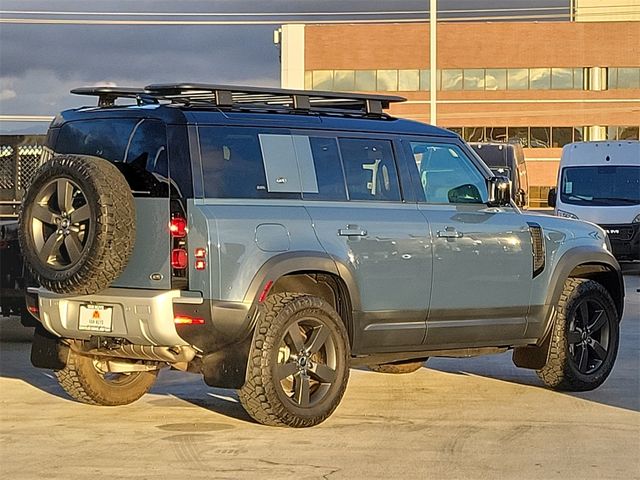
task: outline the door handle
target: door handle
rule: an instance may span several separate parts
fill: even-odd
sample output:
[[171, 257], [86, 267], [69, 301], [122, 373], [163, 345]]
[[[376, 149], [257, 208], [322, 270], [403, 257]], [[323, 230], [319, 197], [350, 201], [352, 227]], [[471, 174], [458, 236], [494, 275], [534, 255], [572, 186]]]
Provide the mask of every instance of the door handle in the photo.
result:
[[456, 231], [455, 229], [451, 227], [447, 227], [444, 231], [437, 231], [437, 237], [442, 238], [462, 238], [464, 233]]
[[349, 237], [353, 236], [362, 237], [367, 236], [367, 231], [358, 227], [357, 225], [347, 225], [347, 228], [338, 230], [338, 236], [345, 236]]

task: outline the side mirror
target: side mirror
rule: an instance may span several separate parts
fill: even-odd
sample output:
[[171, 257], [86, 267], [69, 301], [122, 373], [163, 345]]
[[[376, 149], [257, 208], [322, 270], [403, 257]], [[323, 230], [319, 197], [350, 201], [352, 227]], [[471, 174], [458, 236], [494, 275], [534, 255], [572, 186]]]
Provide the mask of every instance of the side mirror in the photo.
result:
[[548, 197], [548, 203], [549, 207], [556, 207], [557, 193], [557, 189], [554, 187], [549, 190]]
[[489, 179], [487, 183], [489, 198], [487, 202], [488, 206], [496, 207], [503, 206], [509, 206], [511, 201], [511, 181], [506, 177], [500, 176], [496, 176]]

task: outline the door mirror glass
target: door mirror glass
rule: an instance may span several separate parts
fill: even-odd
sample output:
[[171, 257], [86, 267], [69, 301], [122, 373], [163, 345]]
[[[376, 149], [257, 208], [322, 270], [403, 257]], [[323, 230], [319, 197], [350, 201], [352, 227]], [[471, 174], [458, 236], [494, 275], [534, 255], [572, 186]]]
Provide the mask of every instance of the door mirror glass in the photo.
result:
[[558, 190], [554, 187], [549, 190], [548, 197], [548, 203], [549, 207], [556, 207], [557, 191]]
[[482, 203], [482, 198], [479, 189], [475, 185], [471, 184], [465, 184], [454, 188], [448, 191], [448, 197], [449, 203]]
[[489, 179], [487, 183], [488, 185], [489, 199], [486, 205], [493, 206], [506, 206], [510, 205], [511, 197], [511, 182], [507, 177], [497, 176]]

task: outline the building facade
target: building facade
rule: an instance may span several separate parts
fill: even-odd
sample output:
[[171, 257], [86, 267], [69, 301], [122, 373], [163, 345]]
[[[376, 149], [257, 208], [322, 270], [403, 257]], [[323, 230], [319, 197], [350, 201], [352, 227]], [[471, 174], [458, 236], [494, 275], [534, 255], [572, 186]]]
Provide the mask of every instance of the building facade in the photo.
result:
[[[564, 22], [489, 22], [443, 23], [437, 25], [437, 125], [456, 131], [468, 141], [519, 140], [524, 146], [532, 190], [529, 197], [544, 199], [546, 190], [555, 183], [562, 146], [573, 141], [592, 140], [638, 139], [640, 135], [640, 21], [568, 21]], [[324, 90], [396, 93], [407, 98], [408, 102], [393, 105], [390, 111], [393, 115], [430, 123], [429, 108], [430, 104], [429, 25], [425, 23], [399, 24], [345, 24], [286, 25], [281, 28], [282, 87]]]

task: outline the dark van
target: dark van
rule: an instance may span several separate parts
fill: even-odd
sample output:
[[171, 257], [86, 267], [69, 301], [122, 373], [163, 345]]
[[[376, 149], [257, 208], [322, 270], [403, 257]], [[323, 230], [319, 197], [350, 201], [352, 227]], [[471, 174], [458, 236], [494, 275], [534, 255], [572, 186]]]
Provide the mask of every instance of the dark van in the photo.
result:
[[496, 175], [500, 175], [508, 177], [511, 181], [513, 186], [511, 191], [513, 199], [520, 208], [527, 208], [528, 199], [527, 195], [528, 189], [528, 179], [525, 159], [522, 146], [519, 144], [492, 142], [488, 143], [471, 143], [469, 144], [473, 149]]

